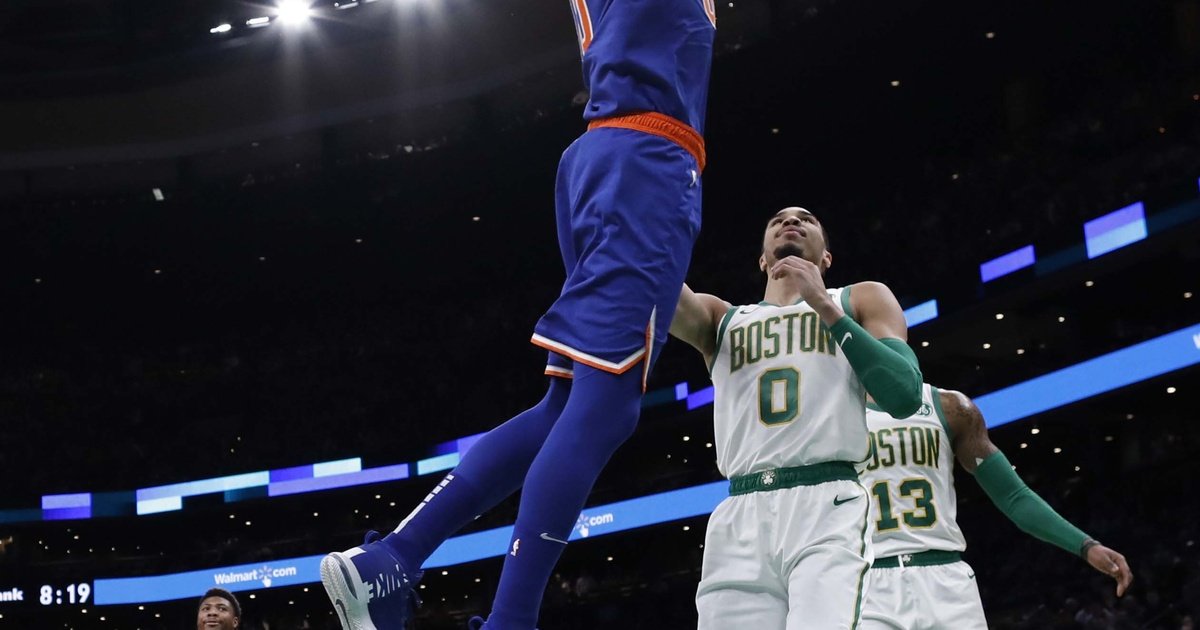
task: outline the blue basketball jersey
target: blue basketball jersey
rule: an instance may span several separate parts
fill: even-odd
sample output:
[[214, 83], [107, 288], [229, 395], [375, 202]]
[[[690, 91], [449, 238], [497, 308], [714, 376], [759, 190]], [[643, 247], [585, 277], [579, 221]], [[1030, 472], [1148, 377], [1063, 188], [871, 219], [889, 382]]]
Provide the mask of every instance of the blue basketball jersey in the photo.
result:
[[714, 0], [570, 0], [582, 53], [584, 80], [590, 96], [583, 118], [590, 120], [644, 111], [655, 112], [676, 118], [703, 134], [715, 28]]

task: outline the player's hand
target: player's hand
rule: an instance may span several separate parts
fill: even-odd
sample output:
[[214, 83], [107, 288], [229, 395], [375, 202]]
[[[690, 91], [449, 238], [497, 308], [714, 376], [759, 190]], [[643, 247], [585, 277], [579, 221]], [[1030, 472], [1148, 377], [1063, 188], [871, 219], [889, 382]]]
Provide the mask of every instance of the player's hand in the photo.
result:
[[797, 284], [802, 298], [811, 306], [818, 308], [821, 303], [830, 300], [819, 268], [816, 264], [795, 255], [784, 258], [776, 262], [770, 269], [770, 276], [775, 279], [787, 278]]
[[1132, 582], [1133, 576], [1124, 556], [1117, 552], [1102, 545], [1094, 545], [1087, 550], [1087, 562], [1095, 569], [1111, 577], [1117, 582], [1116, 595], [1121, 598]]

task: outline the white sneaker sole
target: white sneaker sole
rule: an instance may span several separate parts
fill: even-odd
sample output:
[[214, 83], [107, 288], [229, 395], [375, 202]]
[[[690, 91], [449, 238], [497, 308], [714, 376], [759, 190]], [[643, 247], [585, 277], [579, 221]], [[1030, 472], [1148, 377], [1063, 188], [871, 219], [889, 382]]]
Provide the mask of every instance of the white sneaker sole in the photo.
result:
[[333, 605], [343, 630], [378, 630], [369, 617], [367, 585], [363, 582], [349, 556], [345, 553], [336, 552], [327, 555], [323, 558], [320, 565], [321, 581]]

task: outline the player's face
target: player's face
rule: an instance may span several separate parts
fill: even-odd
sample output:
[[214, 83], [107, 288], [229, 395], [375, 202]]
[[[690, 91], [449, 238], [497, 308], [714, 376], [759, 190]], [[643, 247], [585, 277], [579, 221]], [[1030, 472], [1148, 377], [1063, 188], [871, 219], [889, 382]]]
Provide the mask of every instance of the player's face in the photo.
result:
[[235, 630], [239, 625], [239, 621], [234, 615], [233, 608], [225, 598], [214, 596], [203, 600], [199, 609], [197, 621], [197, 630]]
[[780, 258], [790, 255], [795, 255], [817, 264], [823, 270], [829, 267], [832, 262], [832, 258], [827, 249], [820, 223], [813, 214], [803, 208], [789, 207], [778, 212], [769, 220], [763, 238], [763, 252], [760, 262], [760, 268], [765, 269], [772, 265]]

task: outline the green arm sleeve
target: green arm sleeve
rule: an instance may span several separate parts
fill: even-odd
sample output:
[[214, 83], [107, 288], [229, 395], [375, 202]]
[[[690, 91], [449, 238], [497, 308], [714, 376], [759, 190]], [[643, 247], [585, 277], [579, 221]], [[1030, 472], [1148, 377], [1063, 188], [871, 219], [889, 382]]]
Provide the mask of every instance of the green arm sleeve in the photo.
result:
[[904, 418], [916, 413], [922, 403], [922, 376], [915, 353], [902, 340], [891, 338], [877, 340], [847, 314], [830, 327], [834, 337], [841, 347], [852, 367], [880, 408], [896, 418]]
[[1087, 535], [1063, 518], [1020, 479], [1003, 453], [998, 451], [984, 459], [978, 466], [974, 477], [1000, 511], [1023, 531], [1043, 541], [1054, 545], [1072, 554], [1080, 555], [1083, 543], [1090, 539]]

